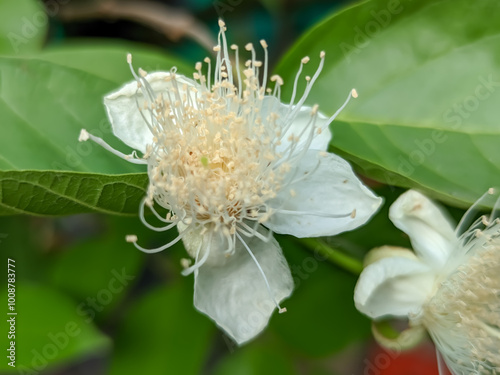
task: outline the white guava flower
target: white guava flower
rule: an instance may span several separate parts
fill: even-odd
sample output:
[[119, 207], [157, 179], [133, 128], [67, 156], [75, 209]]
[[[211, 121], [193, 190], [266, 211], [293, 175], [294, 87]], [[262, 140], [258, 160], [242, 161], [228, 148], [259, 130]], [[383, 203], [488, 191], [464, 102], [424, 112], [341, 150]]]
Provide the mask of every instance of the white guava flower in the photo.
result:
[[[276, 306], [282, 312], [279, 302], [291, 295], [293, 282], [288, 265], [272, 232], [305, 237], [334, 235], [363, 225], [378, 209], [382, 201], [360, 182], [347, 162], [333, 154], [325, 152], [331, 137], [329, 125], [351, 97], [356, 95], [354, 89], [340, 110], [329, 118], [318, 112], [317, 106], [307, 108], [304, 103], [324, 64], [324, 51], [320, 56], [320, 64], [313, 77], [306, 77], [306, 89], [298, 101], [296, 88], [304, 65], [309, 61], [308, 57], [303, 58], [296, 78], [291, 101], [287, 105], [280, 102], [281, 77], [275, 75], [270, 78], [274, 88], [267, 87], [268, 62], [267, 43], [260, 41], [265, 54], [264, 63], [258, 61], [252, 43], [245, 46], [251, 57], [240, 71], [238, 47], [233, 45], [235, 64], [231, 62], [225, 34], [225, 24], [220, 20], [220, 30], [214, 67], [209, 58], [205, 59], [206, 67], [197, 62], [192, 79], [176, 74], [175, 70], [148, 74], [140, 69], [137, 75], [132, 67], [130, 54], [127, 59], [136, 80], [105, 97], [104, 101], [114, 134], [126, 144], [144, 155], [139, 158], [135, 152], [128, 156], [113, 149], [102, 140], [83, 130], [79, 140], [91, 139], [115, 154], [133, 163], [148, 164], [149, 192], [140, 207], [140, 217], [148, 228], [159, 231], [177, 227], [179, 234], [176, 239], [156, 249], [149, 250], [137, 245], [137, 236], [128, 236], [127, 240], [144, 252], [153, 253], [166, 249], [181, 239], [195, 264], [184, 263], [184, 274], [195, 273], [194, 306], [210, 317], [239, 344], [246, 342], [263, 330]], [[147, 222], [144, 212], [146, 205], [165, 226], [158, 228]], [[164, 217], [154, 208], [155, 204], [169, 212]]]
[[410, 190], [397, 199], [390, 209], [390, 218], [397, 227], [408, 234], [415, 252], [407, 249], [387, 247], [375, 249], [368, 256], [370, 263], [362, 272], [355, 290], [354, 298], [357, 309], [375, 320], [386, 317], [408, 317], [412, 327], [423, 327], [429, 332], [440, 354], [453, 374], [457, 375], [472, 374], [500, 374], [500, 218], [500, 199], [491, 215], [481, 217], [470, 225], [477, 208], [495, 195], [495, 190], [491, 190], [468, 211], [456, 229], [447, 215], [430, 200], [418, 192]]

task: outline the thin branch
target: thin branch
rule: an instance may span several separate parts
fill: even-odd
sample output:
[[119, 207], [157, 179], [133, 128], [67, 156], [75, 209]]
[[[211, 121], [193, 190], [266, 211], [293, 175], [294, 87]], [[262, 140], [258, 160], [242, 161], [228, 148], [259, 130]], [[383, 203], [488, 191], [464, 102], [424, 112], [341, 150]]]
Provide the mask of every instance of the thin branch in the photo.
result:
[[83, 4], [72, 2], [60, 9], [59, 18], [65, 21], [71, 21], [100, 18], [111, 19], [124, 19], [136, 22], [153, 28], [164, 34], [166, 37], [175, 42], [184, 37], [188, 37], [192, 39], [210, 52], [217, 41], [206, 26], [199, 22], [190, 14], [182, 10], [173, 8], [163, 4], [149, 1], [129, 1], [103, 0], [105, 1], [87, 2]]
[[362, 262], [356, 259], [349, 256], [337, 249], [331, 247], [326, 244], [322, 241], [318, 239], [308, 238], [302, 238], [297, 241], [303, 244], [310, 250], [319, 254], [325, 257], [329, 261], [334, 264], [356, 275], [359, 275], [363, 269], [363, 265]]

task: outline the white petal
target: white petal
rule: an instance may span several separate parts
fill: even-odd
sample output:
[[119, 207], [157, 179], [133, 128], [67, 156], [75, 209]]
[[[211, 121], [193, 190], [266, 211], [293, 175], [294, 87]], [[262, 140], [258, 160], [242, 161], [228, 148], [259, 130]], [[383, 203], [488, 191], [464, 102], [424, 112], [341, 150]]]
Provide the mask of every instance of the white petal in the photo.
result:
[[[266, 327], [271, 316], [276, 307], [269, 293], [262, 275], [257, 266], [241, 242], [237, 240], [235, 253], [219, 266], [203, 265], [195, 274], [195, 285], [194, 304], [197, 309], [206, 314], [220, 327], [239, 344], [249, 341], [257, 335]], [[287, 263], [276, 240], [272, 238], [266, 243], [255, 237], [243, 238], [254, 254], [266, 276], [275, 299], [279, 302], [288, 297], [293, 292], [293, 280]], [[261, 231], [265, 235], [263, 227]]]
[[410, 259], [406, 257], [388, 257], [380, 260], [370, 265], [363, 270], [357, 283], [354, 294], [355, 305], [358, 310], [373, 319], [389, 316], [400, 317], [408, 316], [409, 313], [418, 311], [431, 293], [434, 283], [434, 274], [429, 267], [417, 259]]
[[[291, 143], [288, 139], [292, 135], [298, 136], [306, 129], [299, 141], [296, 148], [296, 152], [302, 151], [305, 146], [306, 140], [312, 127], [306, 128], [311, 119], [311, 115], [312, 107], [302, 106], [295, 118], [291, 122], [284, 122], [282, 127], [287, 127], [286, 131], [281, 134], [281, 143], [277, 148], [277, 152], [284, 152]], [[318, 111], [315, 126], [315, 134], [308, 148], [316, 150], [327, 150], [332, 134], [329, 128], [329, 118]], [[269, 114], [273, 112], [279, 115], [279, 121], [285, 121], [285, 117], [291, 106], [282, 103], [274, 97], [268, 96], [264, 98], [261, 113], [263, 119], [266, 119]]]
[[[114, 135], [116, 136], [129, 146], [144, 153], [147, 145], [152, 143], [153, 136], [146, 124], [137, 106], [137, 103], [142, 106], [145, 100], [142, 90], [138, 88], [136, 81], [132, 81], [116, 91], [104, 97], [104, 102], [113, 130]], [[164, 80], [171, 74], [167, 72], [156, 72], [145, 76], [156, 94], [157, 94], [171, 87], [171, 84]], [[193, 82], [181, 76], [176, 75], [176, 79], [179, 85], [186, 84], [193, 87]], [[149, 112], [145, 110], [142, 112], [147, 119], [149, 116]]]
[[432, 267], [441, 268], [446, 262], [452, 251], [457, 245], [457, 238], [454, 231], [452, 221], [444, 211], [430, 200], [420, 193], [413, 190], [409, 190], [398, 198], [389, 209], [389, 216], [394, 225], [409, 235], [413, 247], [418, 256], [425, 262]]
[[[298, 164], [295, 176], [296, 182], [279, 192], [277, 198], [267, 203], [277, 211], [264, 224], [275, 232], [283, 234], [291, 234], [297, 237], [309, 237], [333, 235], [356, 228], [366, 223], [382, 204], [382, 199], [374, 195], [354, 174], [349, 164], [337, 155], [310, 150]], [[328, 217], [328, 215], [334, 215], [343, 217]], [[279, 211], [287, 209], [287, 213]]]

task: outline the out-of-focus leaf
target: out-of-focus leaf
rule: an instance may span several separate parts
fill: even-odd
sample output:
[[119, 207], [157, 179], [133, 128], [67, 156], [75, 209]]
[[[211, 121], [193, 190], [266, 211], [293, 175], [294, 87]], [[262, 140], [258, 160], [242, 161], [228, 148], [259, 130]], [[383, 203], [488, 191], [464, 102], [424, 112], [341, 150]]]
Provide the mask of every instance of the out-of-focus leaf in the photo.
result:
[[0, 252], [2, 255], [2, 262], [8, 258], [14, 259], [19, 265], [17, 268], [16, 273], [19, 280], [35, 282], [45, 279], [47, 266], [50, 262], [43, 252], [44, 243], [44, 239], [37, 236], [39, 232], [35, 225], [33, 218], [25, 216], [14, 216], [12, 217], [0, 217]]
[[218, 365], [213, 373], [215, 375], [274, 375], [278, 374], [287, 375], [293, 375], [298, 374], [297, 370], [294, 368], [293, 359], [287, 355], [288, 354], [274, 344], [259, 341], [258, 344], [250, 343], [240, 348], [235, 349], [233, 353], [225, 357]]
[[91, 320], [98, 315], [102, 316], [113, 309], [123, 298], [132, 285], [136, 283], [140, 276], [146, 255], [139, 251], [131, 244], [125, 242], [125, 236], [132, 233], [137, 234], [137, 229], [141, 230], [142, 225], [138, 218], [107, 217], [102, 219], [105, 226], [103, 234], [65, 249], [66, 251], [53, 260], [50, 275], [52, 284], [60, 290], [68, 293], [80, 302], [79, 307]]
[[[15, 342], [15, 368], [9, 366], [6, 356], [0, 364], [0, 372], [5, 373], [23, 373], [28, 374], [37, 373], [57, 364], [61, 364], [90, 354], [94, 354], [108, 349], [110, 345], [109, 339], [101, 333], [90, 323], [86, 322], [78, 312], [76, 305], [65, 296], [56, 291], [46, 287], [25, 284], [18, 282], [16, 286], [16, 300], [15, 311], [19, 314], [15, 316], [7, 316], [1, 323], [2, 332], [5, 332], [5, 343]], [[5, 320], [13, 317], [15, 318], [15, 337], [7, 341], [7, 333], [10, 328], [10, 323]], [[6, 296], [8, 292], [3, 287], [1, 295]]]
[[0, 114], [2, 118], [2, 136], [0, 140], [0, 170], [23, 170], [27, 169], [77, 171], [86, 172], [119, 173], [144, 171], [144, 167], [133, 165], [113, 155], [91, 142], [77, 142], [80, 131], [83, 127], [95, 135], [102, 137], [111, 145], [127, 152], [128, 148], [113, 136], [102, 102], [103, 96], [133, 79], [125, 59], [127, 52], [133, 53], [139, 66], [169, 70], [173, 65], [179, 65], [179, 60], [174, 60], [154, 50], [150, 50], [130, 44], [102, 44], [92, 49], [87, 43], [80, 46], [54, 49], [36, 59], [0, 58]]
[[34, 59], [0, 58], [0, 114], [2, 118], [2, 136], [0, 140], [0, 170], [53, 170], [76, 171], [91, 173], [122, 173], [143, 171], [143, 168], [120, 159], [91, 142], [78, 142], [80, 129], [85, 128], [98, 136], [102, 136], [118, 147], [121, 142], [115, 141], [102, 105], [102, 96], [117, 86], [114, 82], [97, 77], [84, 71], [63, 67], [56, 64]]
[[356, 277], [331, 265], [320, 254], [303, 251], [291, 237], [279, 237], [280, 241], [291, 269], [295, 284], [295, 290], [289, 300], [284, 301], [282, 305], [287, 308], [287, 312], [276, 317], [272, 321], [270, 327], [278, 333], [283, 340], [296, 350], [308, 355], [318, 357], [332, 354], [355, 342], [368, 337], [370, 333], [370, 322], [355, 309], [353, 301], [353, 293]]
[[14, 55], [30, 53], [40, 49], [47, 33], [48, 23], [48, 18], [40, 0], [23, 0], [9, 1], [5, 0], [0, 2], [0, 55]]
[[93, 75], [102, 79], [116, 83], [116, 88], [133, 79], [131, 72], [126, 60], [127, 53], [131, 53], [133, 58], [133, 63], [136, 69], [140, 67], [146, 71], [150, 72], [157, 71], [170, 71], [172, 67], [176, 67], [179, 73], [191, 77], [194, 70], [194, 65], [192, 66], [188, 63], [172, 56], [166, 54], [162, 50], [133, 43], [120, 41], [92, 41], [80, 40], [47, 49], [37, 58], [66, 67], [76, 69]]
[[[113, 155], [91, 142], [77, 142], [80, 131], [83, 127], [94, 135], [102, 137], [113, 146], [127, 153], [131, 150], [113, 136], [102, 102], [103, 96], [131, 79], [131, 74], [125, 60], [127, 52], [132, 52], [138, 65], [155, 70], [160, 69], [168, 70], [175, 64], [181, 71], [187, 68], [179, 61], [153, 50], [131, 44], [115, 44], [107, 43], [92, 47], [88, 44], [56, 48], [36, 59], [0, 58], [0, 115], [2, 119], [2, 136], [0, 140], [0, 171], [36, 170], [45, 172], [38, 174], [31, 172], [0, 175], [3, 192], [1, 214], [25, 213], [59, 215], [86, 212], [94, 210], [113, 213], [136, 213], [138, 199], [142, 194], [139, 190], [146, 184], [138, 181], [143, 177], [130, 175], [116, 176], [110, 179], [94, 173], [112, 173], [145, 172], [144, 166], [133, 165]], [[78, 176], [65, 171], [75, 171], [87, 173]], [[16, 194], [5, 196], [13, 189], [19, 189]], [[68, 197], [61, 197], [68, 192]]]
[[147, 174], [107, 175], [100, 174], [61, 172], [27, 171], [0, 172], [0, 215], [18, 214], [53, 215], [68, 215], [96, 211], [104, 213], [137, 215], [139, 204], [144, 195], [147, 184]]
[[489, 0], [473, 3], [467, 0], [442, 0], [402, 1], [370, 0], [336, 13], [314, 27], [298, 42], [282, 60], [277, 70], [285, 81], [285, 97], [291, 93], [294, 78], [302, 57], [309, 54], [311, 61], [305, 69], [307, 75], [316, 68], [321, 50], [327, 51], [325, 66], [308, 99], [309, 103], [318, 103], [322, 111], [332, 114], [341, 105], [350, 89], [354, 87], [359, 91], [359, 99], [349, 104], [333, 125], [334, 136], [332, 145], [335, 150], [356, 163], [368, 175], [385, 183], [419, 188], [448, 202], [465, 206], [474, 201], [490, 187], [500, 185], [500, 128], [498, 124], [498, 104], [500, 97], [500, 2]]
[[118, 329], [110, 371], [110, 375], [147, 374], [199, 374], [209, 353], [209, 342], [213, 332], [213, 323], [206, 317], [195, 310], [192, 301], [193, 295], [192, 284], [183, 279], [181, 283], [155, 290], [136, 302], [126, 314]]

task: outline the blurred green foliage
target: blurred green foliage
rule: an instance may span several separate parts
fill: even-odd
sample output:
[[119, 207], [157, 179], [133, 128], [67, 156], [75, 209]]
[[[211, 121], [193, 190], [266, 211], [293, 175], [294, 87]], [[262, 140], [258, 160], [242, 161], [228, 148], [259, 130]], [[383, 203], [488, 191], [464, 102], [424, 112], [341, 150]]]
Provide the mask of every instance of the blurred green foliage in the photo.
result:
[[[147, 230], [137, 218], [87, 215], [75, 217], [71, 220], [18, 217], [14, 219], [0, 218], [0, 227], [9, 235], [1, 243], [3, 254], [17, 261], [19, 326], [24, 330], [19, 337], [25, 344], [18, 346], [17, 365], [29, 367], [40, 359], [32, 351], [40, 352], [53, 343], [53, 334], [64, 332], [66, 323], [75, 321], [82, 332], [68, 339], [73, 343], [67, 349], [58, 351], [56, 357], [47, 359], [47, 368], [86, 358], [110, 359], [109, 374], [136, 374], [142, 371], [164, 373], [175, 371], [184, 374], [270, 373], [274, 370], [284, 374], [296, 374], [298, 366], [323, 368], [322, 359], [369, 336], [369, 322], [354, 309], [351, 298], [356, 277], [333, 266], [317, 254], [305, 251], [290, 238], [281, 236], [279, 240], [288, 259], [297, 288], [285, 305], [289, 310], [285, 315], [274, 315], [269, 328], [260, 336], [240, 350], [207, 318], [194, 309], [192, 303], [193, 279], [180, 277], [180, 259], [186, 256], [181, 244], [168, 250], [168, 254], [144, 255], [123, 240], [127, 234], [136, 233], [143, 244], [152, 246], [172, 238], [173, 233], [159, 234]], [[271, 365], [266, 358], [276, 358]]]
[[42, 3], [37, 0], [18, 0], [14, 1], [3, 1], [0, 7], [0, 55], [29, 54], [41, 50], [43, 43], [45, 39], [45, 35], [49, 22]]

